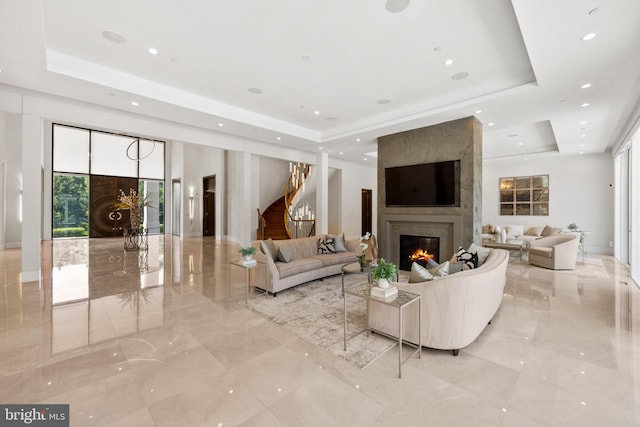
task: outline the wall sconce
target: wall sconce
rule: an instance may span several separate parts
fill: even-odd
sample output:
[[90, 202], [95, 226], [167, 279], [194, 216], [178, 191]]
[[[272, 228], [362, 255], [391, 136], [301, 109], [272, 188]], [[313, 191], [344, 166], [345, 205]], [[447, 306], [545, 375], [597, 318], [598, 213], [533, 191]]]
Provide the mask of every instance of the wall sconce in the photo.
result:
[[194, 214], [194, 191], [193, 187], [189, 187], [189, 216], [190, 222], [192, 225]]

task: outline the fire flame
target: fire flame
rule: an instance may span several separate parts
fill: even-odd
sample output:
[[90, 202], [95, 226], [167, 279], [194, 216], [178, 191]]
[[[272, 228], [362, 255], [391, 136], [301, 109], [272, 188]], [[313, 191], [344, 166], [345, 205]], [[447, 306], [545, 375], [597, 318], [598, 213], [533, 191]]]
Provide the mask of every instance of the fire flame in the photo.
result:
[[430, 254], [426, 251], [422, 249], [418, 249], [409, 257], [411, 261], [421, 260], [422, 261], [427, 261], [436, 257], [434, 256], [436, 255]]

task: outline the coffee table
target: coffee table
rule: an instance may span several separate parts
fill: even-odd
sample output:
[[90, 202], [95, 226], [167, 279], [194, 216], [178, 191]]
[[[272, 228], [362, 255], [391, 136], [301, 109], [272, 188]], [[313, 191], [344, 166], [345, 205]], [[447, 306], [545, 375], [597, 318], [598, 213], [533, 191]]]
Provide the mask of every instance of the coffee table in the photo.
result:
[[527, 246], [525, 242], [520, 240], [512, 240], [508, 242], [485, 242], [483, 245], [484, 247], [496, 249], [507, 249], [511, 254], [511, 251], [518, 251], [519, 259], [522, 260], [523, 252], [527, 252]]
[[[347, 311], [346, 296], [351, 295], [362, 298], [367, 300], [367, 304], [372, 301], [381, 303], [397, 309], [398, 315], [398, 323], [399, 329], [397, 346], [399, 350], [398, 355], [398, 378], [402, 378], [402, 366], [417, 353], [421, 359], [421, 325], [422, 321], [421, 304], [421, 295], [408, 292], [398, 289], [398, 294], [394, 297], [387, 299], [383, 299], [371, 296], [371, 288], [377, 285], [370, 283], [365, 283], [346, 289], [343, 287], [344, 313], [344, 350], [347, 351]], [[403, 360], [402, 352], [403, 344], [403, 318], [402, 313], [404, 308], [415, 302], [418, 302], [418, 345], [416, 350], [408, 356], [406, 360]]]

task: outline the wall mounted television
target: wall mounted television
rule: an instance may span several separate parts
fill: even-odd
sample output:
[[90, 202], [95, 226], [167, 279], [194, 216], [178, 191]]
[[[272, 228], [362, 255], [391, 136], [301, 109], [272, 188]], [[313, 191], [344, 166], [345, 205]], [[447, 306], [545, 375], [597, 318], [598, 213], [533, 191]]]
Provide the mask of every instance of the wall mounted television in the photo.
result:
[[420, 206], [424, 207], [443, 206], [460, 206], [460, 160], [454, 160], [441, 162], [395, 167], [385, 168], [385, 184], [386, 206]]

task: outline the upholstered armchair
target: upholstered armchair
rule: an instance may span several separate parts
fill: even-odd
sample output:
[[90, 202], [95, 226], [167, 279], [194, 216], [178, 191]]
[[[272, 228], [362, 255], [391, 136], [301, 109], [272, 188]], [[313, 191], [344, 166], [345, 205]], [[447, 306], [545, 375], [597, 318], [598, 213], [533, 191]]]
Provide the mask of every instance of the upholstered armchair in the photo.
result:
[[529, 244], [528, 255], [530, 264], [556, 270], [571, 270], [575, 268], [578, 249], [579, 238], [573, 234], [559, 234], [559, 235], [544, 237], [534, 241]]

